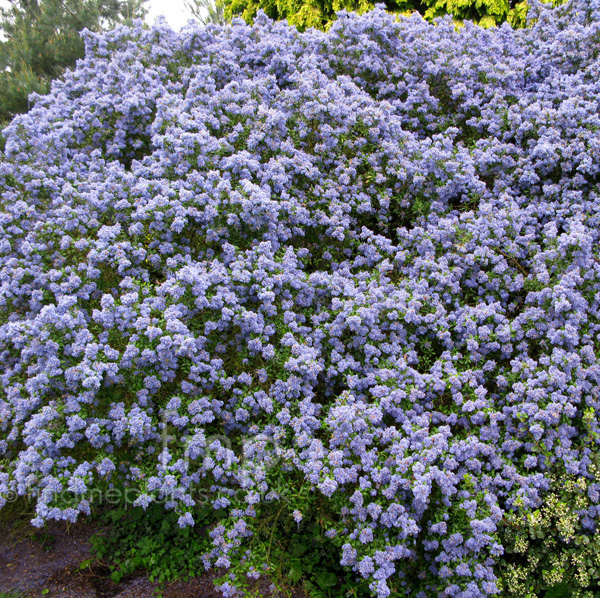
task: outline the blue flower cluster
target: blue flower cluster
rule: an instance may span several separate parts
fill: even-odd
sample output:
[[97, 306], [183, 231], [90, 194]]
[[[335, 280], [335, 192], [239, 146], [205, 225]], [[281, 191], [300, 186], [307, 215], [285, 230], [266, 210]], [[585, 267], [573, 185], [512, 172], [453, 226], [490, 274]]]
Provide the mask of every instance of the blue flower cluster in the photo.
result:
[[[37, 497], [36, 525], [89, 513], [92, 489], [138, 488], [137, 505], [162, 500], [181, 513], [180, 526], [194, 525], [194, 490], [202, 487], [228, 516], [210, 529], [214, 548], [205, 558], [207, 567], [252, 561], [252, 572], [264, 565], [245, 550], [262, 503], [281, 500], [293, 484], [335, 508], [338, 517], [326, 534], [339, 541], [342, 563], [369, 581], [373, 596], [403, 595], [473, 598], [497, 593], [494, 565], [503, 552], [497, 528], [507, 512], [537, 508], [560, 472], [589, 479], [591, 506], [580, 517], [592, 533], [600, 516], [599, 489], [589, 470], [600, 441], [600, 0], [575, 0], [554, 11], [534, 3], [529, 29], [456, 27], [449, 17], [430, 25], [417, 15], [395, 19], [380, 6], [363, 16], [341, 12], [329, 32], [299, 31], [260, 14], [252, 27], [237, 19], [229, 26], [188, 27], [176, 34], [167, 25], [122, 27], [101, 35], [85, 32], [86, 58], [6, 129], [6, 149], [0, 165], [0, 507], [12, 493]], [[292, 515], [299, 526], [305, 512], [298, 507]], [[222, 588], [232, 593], [236, 579]]]

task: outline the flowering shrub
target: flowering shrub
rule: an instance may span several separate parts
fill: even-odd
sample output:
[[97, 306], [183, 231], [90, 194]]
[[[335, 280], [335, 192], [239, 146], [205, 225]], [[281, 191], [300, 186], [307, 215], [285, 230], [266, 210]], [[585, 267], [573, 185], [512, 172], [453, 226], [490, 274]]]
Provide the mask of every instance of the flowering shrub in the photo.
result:
[[221, 586], [226, 596], [269, 567], [270, 544], [252, 543], [262, 512], [288, 517], [298, 527], [316, 512], [325, 537], [340, 548], [340, 563], [366, 582], [373, 596], [483, 596], [495, 594], [504, 545], [500, 527], [507, 519], [538, 510], [564, 475], [585, 480], [588, 498], [578, 503], [579, 538], [595, 533], [600, 486], [589, 468], [598, 452], [600, 393], [599, 129], [600, 1], [576, 0], [555, 11], [539, 7], [531, 29], [455, 27], [449, 17], [430, 25], [417, 15], [396, 21], [380, 7], [361, 16], [341, 12], [329, 32], [302, 32], [259, 15], [253, 25], [190, 27], [177, 34], [163, 24], [86, 35], [86, 58], [6, 129], [6, 152], [1, 164], [0, 397], [0, 505], [16, 494], [37, 497], [35, 525], [90, 513], [94, 491], [135, 492], [135, 506], [159, 501], [179, 513], [179, 526], [193, 525], [197, 508], [214, 507], [205, 565], [230, 569]]
[[576, 479], [572, 476], [554, 481], [556, 490], [545, 499], [542, 508], [526, 513], [509, 513], [504, 521], [505, 555], [501, 563], [502, 570], [500, 578], [503, 583], [503, 595], [513, 597], [534, 598], [538, 595], [561, 597], [568, 596], [575, 598], [594, 598], [600, 592], [600, 537], [597, 533], [590, 537], [581, 524], [580, 517], [593, 502], [591, 498], [597, 490], [590, 488], [592, 484], [597, 487], [599, 470], [595, 463], [589, 467], [595, 475], [590, 482], [583, 477]]

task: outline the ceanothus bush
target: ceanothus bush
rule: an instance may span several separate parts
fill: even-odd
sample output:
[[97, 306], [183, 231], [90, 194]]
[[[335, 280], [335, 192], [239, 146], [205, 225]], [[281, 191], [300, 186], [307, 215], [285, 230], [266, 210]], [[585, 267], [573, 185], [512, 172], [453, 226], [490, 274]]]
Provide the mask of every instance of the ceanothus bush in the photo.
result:
[[135, 489], [138, 506], [160, 501], [181, 514], [180, 526], [193, 525], [199, 489], [225, 517], [209, 526], [213, 549], [204, 556], [206, 566], [230, 567], [222, 588], [226, 595], [269, 566], [264, 553], [252, 550], [253, 531], [264, 505], [285, 500], [297, 524], [318, 503], [334, 514], [326, 533], [339, 546], [341, 563], [369, 582], [373, 596], [478, 597], [497, 593], [497, 564], [504, 550], [498, 528], [508, 515], [536, 510], [563, 475], [587, 480], [589, 499], [578, 513], [583, 535], [595, 533], [599, 512], [599, 486], [591, 472], [600, 439], [600, 185], [600, 1], [576, 0], [555, 10], [538, 6], [531, 27], [483, 29], [469, 23], [457, 30], [449, 17], [430, 25], [417, 15], [396, 20], [379, 7], [361, 16], [342, 12], [328, 33], [298, 30], [260, 15], [252, 27], [237, 19], [231, 26], [188, 27], [176, 34], [164, 22], [146, 30], [141, 23], [100, 35], [85, 33], [86, 58], [6, 129], [6, 149], [0, 165], [0, 431], [0, 505], [15, 494], [36, 497], [35, 525], [90, 513], [94, 489]]

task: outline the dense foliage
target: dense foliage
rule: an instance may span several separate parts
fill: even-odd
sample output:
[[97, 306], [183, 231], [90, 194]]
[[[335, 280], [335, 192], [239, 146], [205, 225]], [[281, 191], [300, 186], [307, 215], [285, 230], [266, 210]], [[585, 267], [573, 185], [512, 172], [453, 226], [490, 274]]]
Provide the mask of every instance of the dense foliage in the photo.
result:
[[[336, 17], [336, 12], [341, 10], [356, 11], [360, 14], [374, 8], [374, 2], [369, 0], [217, 0], [218, 4], [225, 7], [224, 14], [229, 19], [235, 16], [240, 16], [250, 23], [259, 10], [263, 10], [270, 19], [281, 20], [286, 19], [289, 24], [297, 26], [301, 30], [312, 27], [328, 29]], [[416, 10], [427, 19], [431, 20], [451, 13], [456, 21], [470, 20], [486, 27], [508, 22], [515, 27], [525, 26], [529, 6], [526, 0], [386, 0], [385, 5], [387, 11], [392, 13], [409, 14]], [[543, 0], [554, 6], [564, 4], [565, 0]]]
[[546, 496], [540, 508], [528, 512], [508, 513], [502, 523], [505, 557], [499, 562], [502, 596], [514, 598], [534, 598], [539, 595], [548, 598], [562, 598], [568, 596], [586, 596], [593, 598], [600, 596], [600, 534], [590, 534], [580, 520], [597, 499], [596, 494], [600, 479], [598, 466], [594, 463], [587, 468], [591, 474], [591, 480], [581, 476], [568, 475], [560, 478], [554, 476], [552, 493]]
[[60, 77], [67, 68], [74, 67], [77, 60], [84, 56], [84, 43], [79, 33], [84, 29], [97, 30], [114, 27], [117, 23], [145, 16], [144, 0], [12, 0], [10, 7], [0, 8], [2, 39], [0, 43], [0, 84], [2, 91], [0, 98], [0, 123], [4, 127], [15, 114], [27, 112], [28, 106], [28, 94], [35, 92], [44, 94], [49, 92], [51, 80]]
[[[177, 34], [163, 23], [147, 31], [141, 23], [104, 34], [85, 34], [86, 58], [4, 131], [8, 139], [0, 170], [2, 209], [0, 216], [0, 504], [17, 494], [37, 497], [35, 524], [88, 514], [99, 494], [117, 496], [144, 508], [157, 501], [178, 513], [181, 528], [201, 518], [213, 543], [203, 556], [205, 565], [230, 568], [222, 587], [225, 592], [270, 568], [273, 543], [256, 541], [266, 516], [299, 528], [307, 521], [340, 552], [340, 564], [364, 580], [373, 596], [484, 596], [533, 574], [529, 563], [509, 568], [523, 541], [522, 522], [551, 496], [577, 511], [568, 534], [585, 545], [597, 527], [600, 487], [593, 467], [600, 442], [599, 90], [600, 1], [576, 0], [554, 11], [537, 6], [537, 21], [529, 29], [456, 27], [449, 17], [431, 25], [416, 15], [396, 21], [380, 7], [361, 16], [341, 12], [329, 32], [299, 32], [260, 13], [252, 28], [238, 18], [231, 26], [190, 27]], [[566, 477], [586, 490], [561, 494]], [[546, 587], [570, 582], [548, 573]], [[573, 590], [583, 597], [594, 590], [578, 583]]]

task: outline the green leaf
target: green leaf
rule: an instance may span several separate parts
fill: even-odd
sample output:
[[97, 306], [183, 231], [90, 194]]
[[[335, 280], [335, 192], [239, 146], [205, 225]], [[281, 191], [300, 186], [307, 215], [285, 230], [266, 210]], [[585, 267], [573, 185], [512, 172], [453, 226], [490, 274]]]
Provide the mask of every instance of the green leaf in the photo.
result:
[[556, 585], [545, 592], [544, 598], [566, 598], [571, 595], [570, 586], [566, 583], [562, 582], [562, 583]]
[[303, 542], [296, 542], [298, 543], [294, 543], [292, 550], [292, 554], [297, 557], [301, 556], [306, 553], [309, 547], [308, 547], [307, 543]]
[[291, 583], [294, 584], [298, 583], [299, 581], [302, 577], [302, 571], [298, 568], [293, 567], [289, 570], [288, 574], [288, 578]]
[[320, 588], [324, 590], [328, 589], [336, 585], [338, 581], [337, 577], [334, 573], [328, 572], [320, 572], [315, 575], [315, 578]]
[[78, 570], [83, 570], [89, 567], [93, 561], [95, 559], [90, 559], [92, 558], [82, 561], [78, 566]]

